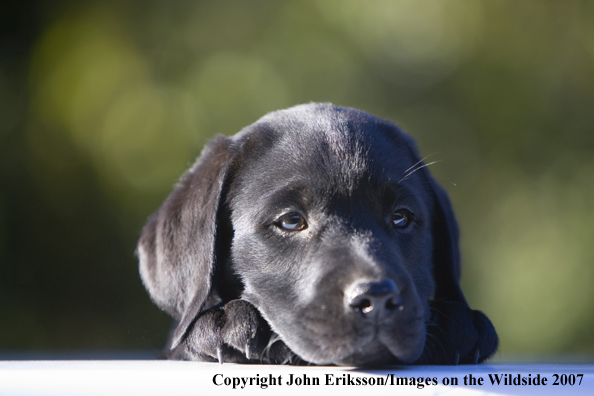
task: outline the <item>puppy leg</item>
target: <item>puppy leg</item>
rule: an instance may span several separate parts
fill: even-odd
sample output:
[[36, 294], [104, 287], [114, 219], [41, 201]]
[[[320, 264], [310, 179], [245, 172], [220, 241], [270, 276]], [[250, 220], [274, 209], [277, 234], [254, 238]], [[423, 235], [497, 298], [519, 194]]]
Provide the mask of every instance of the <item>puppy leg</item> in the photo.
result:
[[250, 303], [242, 300], [233, 300], [223, 305], [216, 307], [201, 313], [193, 325], [184, 341], [172, 352], [169, 358], [185, 360], [211, 361], [241, 363], [283, 363], [294, 358], [293, 354], [282, 341], [274, 342], [276, 337], [267, 323]]
[[421, 358], [414, 364], [446, 364], [450, 365], [465, 364], [475, 364], [480, 363], [492, 356], [496, 352], [498, 345], [498, 339], [494, 328], [491, 322], [482, 312], [470, 309], [466, 304], [460, 302], [442, 301], [431, 301], [432, 319], [427, 326], [427, 335], [425, 348]]

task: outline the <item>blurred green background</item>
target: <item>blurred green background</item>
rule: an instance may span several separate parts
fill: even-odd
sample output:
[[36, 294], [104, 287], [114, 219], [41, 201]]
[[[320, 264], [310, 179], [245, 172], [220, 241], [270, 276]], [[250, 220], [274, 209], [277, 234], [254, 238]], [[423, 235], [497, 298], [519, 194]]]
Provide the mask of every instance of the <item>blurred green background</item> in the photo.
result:
[[422, 153], [443, 160], [430, 168], [450, 193], [461, 225], [464, 268], [462, 285], [472, 306], [488, 313], [500, 334], [503, 353], [594, 353], [594, 89], [594, 3], [586, 1], [525, 0], [414, 0], [158, 1], [154, 0], [10, 1], [0, 2], [0, 350], [76, 350], [153, 349], [162, 347], [171, 320], [151, 303], [139, 280], [134, 250], [141, 228], [209, 138], [218, 133], [230, 135], [270, 111], [309, 101], [328, 101], [361, 109], [395, 121], [416, 137]]

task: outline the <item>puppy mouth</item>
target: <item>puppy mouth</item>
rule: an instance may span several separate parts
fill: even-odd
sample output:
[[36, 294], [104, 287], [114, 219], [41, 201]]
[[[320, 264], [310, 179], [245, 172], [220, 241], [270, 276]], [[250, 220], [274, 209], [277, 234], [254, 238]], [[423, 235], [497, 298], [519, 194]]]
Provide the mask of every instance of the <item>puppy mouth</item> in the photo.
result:
[[[315, 343], [311, 340], [295, 339], [294, 335], [287, 337], [280, 336], [292, 350], [305, 361], [319, 365], [357, 366], [362, 367], [376, 366], [388, 364], [411, 364], [419, 358], [424, 348], [426, 333], [424, 319], [419, 317], [398, 325], [371, 325], [354, 332], [357, 334], [338, 335], [328, 331], [326, 337], [318, 338]], [[318, 333], [322, 330], [313, 331], [309, 329], [306, 334]]]
[[362, 366], [378, 365], [390, 363], [395, 364], [401, 363], [406, 364], [412, 363], [420, 357], [425, 343], [426, 332], [424, 328], [422, 329], [411, 329], [407, 331], [400, 331], [396, 334], [392, 331], [377, 331], [371, 341], [359, 347], [349, 355], [340, 359], [340, 364], [347, 363]]

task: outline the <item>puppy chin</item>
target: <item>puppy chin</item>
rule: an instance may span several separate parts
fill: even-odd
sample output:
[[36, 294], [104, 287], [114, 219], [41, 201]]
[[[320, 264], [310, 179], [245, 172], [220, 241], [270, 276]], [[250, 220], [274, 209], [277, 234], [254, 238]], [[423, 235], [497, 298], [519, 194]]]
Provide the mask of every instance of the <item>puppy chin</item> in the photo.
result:
[[410, 364], [417, 360], [421, 355], [425, 343], [423, 342], [413, 346], [396, 347], [396, 346], [389, 347], [377, 341], [374, 345], [367, 345], [363, 348], [333, 362], [334, 364], [342, 366], [347, 366], [368, 367], [385, 365], [390, 364]]
[[400, 362], [404, 364], [410, 364], [419, 359], [424, 349], [426, 337], [426, 329], [424, 323], [420, 319], [414, 322], [417, 324], [411, 328], [405, 329], [399, 329], [398, 335], [391, 332], [381, 332], [379, 338], [381, 342], [391, 353]]
[[410, 364], [419, 359], [424, 349], [426, 336], [426, 329], [423, 320], [419, 318], [405, 327], [388, 327], [380, 328], [371, 341], [361, 346], [353, 347], [348, 355], [334, 361], [338, 365], [365, 366], [376, 366], [390, 364]]
[[425, 342], [425, 332], [422, 331], [414, 335], [408, 337], [404, 340], [394, 340], [393, 335], [382, 337], [383, 336], [376, 337], [371, 341], [364, 344], [350, 347], [345, 346], [334, 348], [330, 346], [313, 350], [300, 343], [299, 346], [290, 346], [293, 351], [306, 361], [318, 365], [330, 365], [347, 366], [368, 367], [379, 366], [389, 364], [410, 364], [416, 361], [421, 356]]
[[420, 358], [424, 348], [425, 340], [425, 332], [422, 335], [422, 341], [417, 341], [404, 347], [396, 345], [387, 345], [387, 348], [391, 351], [392, 355], [396, 357], [399, 363], [406, 364], [411, 364]]

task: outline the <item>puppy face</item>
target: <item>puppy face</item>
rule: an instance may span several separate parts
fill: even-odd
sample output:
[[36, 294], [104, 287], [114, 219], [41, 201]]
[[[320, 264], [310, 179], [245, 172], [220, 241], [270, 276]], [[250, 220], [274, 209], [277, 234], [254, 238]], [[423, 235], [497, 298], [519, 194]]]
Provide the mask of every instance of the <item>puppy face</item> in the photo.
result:
[[[320, 364], [356, 364], [389, 361], [396, 357], [403, 362], [413, 362], [423, 350], [429, 298], [433, 290], [432, 269], [431, 200], [428, 188], [420, 177], [405, 177], [417, 163], [406, 142], [380, 123], [362, 130], [354, 115], [347, 112], [329, 120], [314, 114], [318, 123], [299, 122], [290, 126], [269, 122], [257, 132], [265, 136], [254, 140], [267, 142], [268, 147], [245, 148], [244, 156], [253, 160], [243, 162], [230, 187], [229, 204], [234, 232], [230, 263], [244, 286], [241, 298], [255, 305], [274, 330], [292, 350], [307, 361]], [[387, 289], [388, 296], [361, 296], [370, 285]]]
[[479, 362], [490, 356], [497, 347], [497, 336], [489, 320], [481, 312], [470, 310], [458, 285], [459, 272], [458, 229], [446, 194], [430, 175], [410, 139], [393, 124], [360, 111], [323, 104], [309, 104], [271, 113], [231, 138], [214, 138], [144, 229], [138, 247], [141, 277], [154, 302], [178, 321], [170, 343], [170, 356], [203, 360], [253, 361], [251, 350], [269, 342], [270, 331], [277, 334], [291, 352], [307, 362], [319, 364], [362, 365], [421, 362], [436, 363]]

